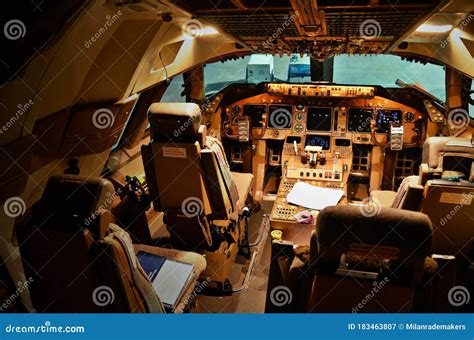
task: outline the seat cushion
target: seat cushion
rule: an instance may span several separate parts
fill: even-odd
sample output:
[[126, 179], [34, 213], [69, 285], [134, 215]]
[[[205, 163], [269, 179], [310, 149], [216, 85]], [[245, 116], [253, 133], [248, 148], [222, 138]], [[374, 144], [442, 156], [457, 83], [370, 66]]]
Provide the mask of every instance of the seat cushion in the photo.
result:
[[172, 249], [162, 248], [151, 246], [139, 244], [135, 244], [134, 247], [136, 254], [140, 251], [148, 252], [153, 254], [171, 259], [194, 265], [194, 269], [195, 275], [194, 279], [192, 283], [186, 292], [183, 296], [180, 303], [174, 312], [177, 313], [183, 313], [186, 308], [187, 308], [189, 303], [192, 302], [194, 289], [196, 288], [197, 281], [202, 272], [206, 269], [207, 264], [205, 259], [203, 256], [193, 252], [183, 251]]
[[251, 193], [251, 189], [253, 180], [253, 174], [249, 173], [231, 172], [235, 185], [236, 185], [239, 197], [234, 210], [240, 215], [241, 210], [245, 207], [245, 203], [249, 193]]
[[392, 204], [397, 194], [397, 192], [388, 190], [375, 190], [371, 191], [370, 196], [373, 200], [377, 202], [383, 207], [391, 207]]

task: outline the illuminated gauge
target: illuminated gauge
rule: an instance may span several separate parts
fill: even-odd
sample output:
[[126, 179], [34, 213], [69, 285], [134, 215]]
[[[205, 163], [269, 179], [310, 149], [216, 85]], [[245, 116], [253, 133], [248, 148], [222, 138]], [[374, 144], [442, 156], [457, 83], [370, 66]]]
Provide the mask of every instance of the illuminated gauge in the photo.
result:
[[298, 103], [296, 106], [297, 109], [299, 110], [303, 110], [304, 108], [304, 104], [302, 103]]
[[405, 122], [412, 122], [414, 120], [415, 116], [413, 112], [405, 112], [404, 117]]
[[295, 116], [295, 120], [297, 121], [301, 121], [300, 122], [304, 120], [304, 115], [301, 113], [297, 113]]
[[234, 116], [236, 116], [240, 114], [241, 110], [240, 106], [233, 106], [232, 108], [232, 112]]
[[300, 133], [304, 131], [304, 127], [303, 124], [297, 124], [294, 126], [294, 130], [296, 133]]

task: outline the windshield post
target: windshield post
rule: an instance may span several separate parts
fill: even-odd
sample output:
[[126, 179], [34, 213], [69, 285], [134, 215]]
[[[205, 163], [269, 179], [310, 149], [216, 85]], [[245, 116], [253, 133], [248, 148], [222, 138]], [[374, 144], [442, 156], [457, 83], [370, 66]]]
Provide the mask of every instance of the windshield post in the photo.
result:
[[205, 94], [204, 79], [204, 69], [202, 65], [200, 65], [188, 71], [183, 73], [184, 87], [186, 98], [186, 102], [192, 102], [200, 104], [204, 101]]
[[333, 82], [334, 59], [334, 57], [329, 58], [324, 61], [319, 61], [312, 57], [310, 58], [311, 76], [311, 81], [316, 81]]

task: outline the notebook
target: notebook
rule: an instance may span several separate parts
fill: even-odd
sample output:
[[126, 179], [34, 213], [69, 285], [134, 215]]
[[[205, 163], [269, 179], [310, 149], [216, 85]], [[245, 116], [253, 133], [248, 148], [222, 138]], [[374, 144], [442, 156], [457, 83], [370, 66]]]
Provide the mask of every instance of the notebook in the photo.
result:
[[168, 311], [173, 311], [188, 288], [194, 276], [194, 265], [170, 259], [157, 255], [141, 251], [136, 255], [142, 267], [147, 274], [158, 296]]

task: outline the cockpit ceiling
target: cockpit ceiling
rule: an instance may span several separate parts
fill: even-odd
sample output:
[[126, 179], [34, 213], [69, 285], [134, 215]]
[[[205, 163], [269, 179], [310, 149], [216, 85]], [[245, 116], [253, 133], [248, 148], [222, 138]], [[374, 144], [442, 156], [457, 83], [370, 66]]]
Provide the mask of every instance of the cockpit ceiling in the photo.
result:
[[205, 20], [237, 38], [258, 53], [282, 54], [295, 53], [307, 53], [318, 59], [325, 59], [337, 54], [372, 54], [385, 53], [391, 45], [421, 19], [441, 4], [442, 0], [279, 0], [275, 1], [253, 0], [192, 1], [178, 0], [178, 4], [200, 18]]

